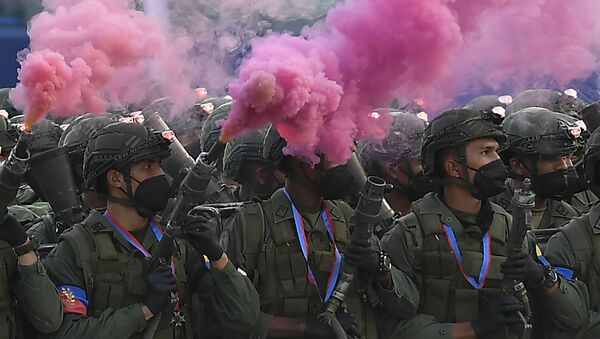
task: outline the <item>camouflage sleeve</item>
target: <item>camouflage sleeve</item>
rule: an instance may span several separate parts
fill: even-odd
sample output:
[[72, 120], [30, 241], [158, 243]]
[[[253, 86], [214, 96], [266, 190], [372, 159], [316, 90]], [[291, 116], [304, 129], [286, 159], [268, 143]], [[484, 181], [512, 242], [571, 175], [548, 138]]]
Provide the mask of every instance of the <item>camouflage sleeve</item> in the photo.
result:
[[[218, 328], [221, 333], [231, 333], [235, 334], [246, 333], [249, 327], [253, 326], [257, 321], [259, 314], [259, 296], [251, 282], [244, 274], [237, 270], [230, 261], [226, 266], [224, 270], [210, 269], [203, 263], [200, 269], [205, 272], [199, 272], [194, 281], [195, 284], [194, 289], [203, 304], [204, 313], [206, 317], [204, 320], [215, 320], [212, 324], [208, 323], [207, 326], [213, 328]], [[200, 259], [195, 262], [204, 262]]]
[[243, 227], [240, 215], [236, 214], [229, 219], [227, 225], [224, 225], [228, 232], [223, 233], [222, 244], [226, 245], [225, 250], [230, 260], [234, 266], [241, 269], [250, 274], [251, 278], [253, 278], [253, 268], [247, 268], [243, 252]]
[[38, 260], [36, 264], [25, 266], [19, 264], [19, 278], [15, 287], [16, 298], [23, 312], [34, 326], [42, 333], [48, 333], [56, 331], [60, 327], [62, 320], [62, 316], [61, 301], [54, 285], [48, 276], [42, 263]]
[[[552, 321], [550, 323], [561, 329], [575, 329], [580, 327], [589, 319], [590, 305], [589, 296], [586, 285], [581, 281], [561, 276], [560, 279], [560, 287], [553, 293], [549, 295], [544, 295], [542, 302], [544, 306], [545, 312]], [[563, 234], [560, 232], [550, 238], [545, 250], [545, 257], [554, 267], [572, 270], [576, 265], [576, 261], [569, 243]]]
[[[241, 218], [238, 213], [234, 215], [228, 220], [228, 224], [225, 228], [228, 230], [227, 234], [222, 237], [222, 243], [228, 244], [225, 248], [227, 254], [232, 264], [247, 273], [251, 281], [254, 282], [258, 281], [258, 271], [253, 267], [247, 267], [243, 252], [243, 227]], [[244, 338], [263, 339], [267, 337], [269, 324], [273, 317], [273, 315], [262, 312], [259, 312], [257, 319], [252, 325], [245, 329], [245, 335], [237, 336], [240, 338]], [[260, 299], [258, 302], [260, 308]]]
[[49, 338], [63, 339], [74, 338], [128, 338], [146, 327], [147, 323], [140, 304], [134, 304], [118, 309], [107, 309], [98, 315], [93, 316], [89, 315], [87, 306], [89, 297], [85, 290], [85, 282], [82, 271], [77, 265], [74, 253], [67, 241], [61, 241], [55, 249], [49, 254], [44, 263], [52, 280], [58, 288], [63, 308], [64, 317], [60, 328]]

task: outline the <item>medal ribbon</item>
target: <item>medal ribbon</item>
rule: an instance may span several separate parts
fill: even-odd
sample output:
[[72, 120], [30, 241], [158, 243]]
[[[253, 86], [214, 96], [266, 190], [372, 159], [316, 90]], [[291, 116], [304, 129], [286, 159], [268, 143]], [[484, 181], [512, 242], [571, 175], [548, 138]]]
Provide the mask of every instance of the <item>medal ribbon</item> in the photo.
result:
[[457, 266], [458, 266], [464, 278], [474, 289], [479, 290], [483, 288], [490, 272], [491, 264], [491, 238], [489, 231], [484, 234], [482, 242], [483, 244], [483, 260], [481, 270], [477, 280], [473, 277], [467, 275], [463, 266], [463, 258], [454, 233], [451, 227], [444, 224], [443, 229], [450, 247], [455, 256]]
[[334, 260], [332, 266], [331, 272], [328, 279], [325, 297], [324, 300], [321, 296], [317, 282], [309, 262], [309, 247], [305, 231], [304, 221], [288, 193], [287, 190], [283, 190], [286, 196], [291, 205], [295, 223], [295, 227], [301, 249], [307, 265], [307, 276], [309, 281], [315, 288], [317, 290], [322, 302], [326, 303], [330, 298], [335, 288], [341, 267], [342, 257], [335, 243], [335, 234], [334, 225], [331, 221], [331, 218], [325, 202], [324, 200], [321, 214], [328, 233], [331, 239], [333, 244]]

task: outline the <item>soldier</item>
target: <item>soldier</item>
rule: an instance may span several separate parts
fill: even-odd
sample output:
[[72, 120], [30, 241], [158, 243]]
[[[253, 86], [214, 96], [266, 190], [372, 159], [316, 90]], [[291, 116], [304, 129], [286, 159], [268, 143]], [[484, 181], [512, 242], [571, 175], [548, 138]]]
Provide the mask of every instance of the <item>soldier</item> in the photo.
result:
[[[53, 208], [53, 211], [34, 221], [32, 226], [27, 230], [28, 235], [35, 238], [41, 244], [56, 244], [59, 235], [66, 229], [81, 221], [83, 216], [89, 212], [90, 208], [105, 208], [105, 201], [92, 192], [84, 192], [83, 185], [83, 155], [91, 134], [100, 128], [117, 121], [116, 116], [106, 115], [101, 116], [91, 115], [83, 115], [72, 122], [62, 135], [59, 142], [59, 148], [65, 148], [64, 152], [51, 151], [47, 153], [45, 161], [36, 161], [35, 157], [30, 163], [31, 167], [30, 171], [38, 174], [35, 178], [39, 188], [51, 193], [45, 196]], [[47, 180], [47, 172], [53, 172], [56, 180]]]
[[[258, 315], [258, 297], [250, 281], [233, 267], [219, 245], [217, 236], [205, 223], [200, 211], [191, 210], [178, 234], [187, 240], [178, 239], [171, 260], [162, 261], [156, 266], [145, 266], [146, 260], [157, 248], [165, 232], [153, 216], [166, 206], [170, 188], [161, 166], [161, 159], [169, 155], [169, 142], [161, 134], [136, 123], [113, 123], [97, 131], [88, 143], [84, 157], [85, 188], [105, 195], [108, 207], [104, 215], [92, 209], [86, 220], [62, 234], [57, 247], [46, 259], [46, 265], [63, 298], [64, 321], [53, 338], [192, 338], [192, 325], [201, 326], [208, 332], [219, 337], [246, 327], [255, 322]], [[206, 324], [192, 324], [188, 309], [191, 292], [203, 295]]]
[[7, 161], [0, 169], [0, 335], [1, 339], [30, 338], [35, 336], [35, 330], [45, 334], [57, 330], [62, 319], [61, 305], [59, 296], [54, 286], [46, 274], [45, 270], [35, 253], [36, 243], [29, 240], [22, 225], [12, 216], [7, 213], [6, 205], [15, 197], [20, 175], [24, 174], [27, 157], [27, 144], [24, 140], [20, 140], [13, 150]]
[[513, 267], [528, 258], [526, 253], [519, 252], [507, 259], [507, 245], [511, 216], [500, 207], [490, 202], [489, 198], [501, 192], [507, 172], [497, 153], [506, 136], [489, 113], [460, 109], [447, 111], [433, 121], [424, 131], [422, 151], [424, 172], [440, 186], [439, 191], [430, 193], [413, 205], [413, 212], [399, 219], [395, 227], [383, 237], [382, 246], [389, 254], [393, 264], [402, 273], [397, 279], [396, 289], [406, 305], [393, 338], [511, 338], [507, 327], [520, 322], [517, 312], [524, 306], [512, 295], [499, 295], [503, 277], [501, 272], [515, 275]]
[[587, 106], [579, 112], [579, 114], [589, 130], [592, 134], [600, 125], [600, 101], [594, 103]]
[[31, 338], [35, 333], [26, 324], [33, 324], [36, 330], [45, 334], [56, 331], [60, 326], [62, 319], [61, 302], [54, 285], [47, 275], [44, 267], [35, 252], [35, 244], [29, 240], [22, 225], [11, 215], [6, 215], [0, 225], [0, 261], [2, 265], [0, 272], [0, 320], [0, 339]]
[[502, 122], [506, 116], [506, 111], [507, 107], [511, 104], [513, 100], [512, 96], [508, 95], [499, 96], [497, 95], [483, 95], [475, 98], [465, 105], [464, 108], [488, 113], [493, 114], [497, 119], [498, 123]]
[[508, 116], [526, 108], [535, 107], [545, 108], [552, 111], [561, 113], [575, 117], [580, 118], [579, 112], [588, 105], [582, 100], [578, 98], [578, 92], [573, 89], [568, 89], [562, 92], [546, 89], [532, 89], [523, 92], [516, 96], [512, 102], [506, 107], [506, 115]]
[[[562, 114], [550, 111], [546, 109], [532, 107], [508, 116], [502, 125], [508, 136], [508, 141], [501, 151], [501, 156], [504, 162], [510, 169], [512, 180], [508, 180], [504, 192], [495, 197], [495, 202], [504, 208], [510, 213], [512, 209], [510, 203], [514, 189], [522, 187], [523, 178], [530, 178], [532, 182], [532, 188], [536, 195], [536, 204], [533, 210], [532, 227], [536, 230], [548, 230], [549, 234], [579, 215], [575, 209], [563, 200], [565, 191], [567, 187], [567, 169], [573, 166], [571, 158], [577, 147], [577, 141], [581, 134], [581, 127], [572, 123], [570, 118]], [[542, 246], [550, 236], [544, 231], [536, 231], [536, 238]]]
[[286, 174], [285, 189], [278, 189], [268, 200], [246, 203], [239, 210], [232, 228], [227, 252], [238, 267], [247, 272], [258, 290], [261, 300], [261, 315], [259, 320], [249, 332], [249, 338], [282, 337], [307, 338], [336, 338], [329, 326], [318, 320], [317, 316], [323, 309], [323, 303], [327, 302], [338, 278], [336, 267], [343, 266], [341, 252], [347, 262], [359, 269], [361, 273], [359, 287], [352, 287], [346, 299], [348, 313], [338, 312], [337, 316], [342, 326], [351, 337], [362, 334], [368, 339], [385, 337], [390, 330], [389, 315], [400, 311], [390, 274], [387, 258], [380, 250], [375, 238], [364, 242], [350, 242], [348, 222], [353, 212], [349, 206], [340, 199], [347, 195], [353, 175], [345, 165], [333, 166], [324, 159], [315, 167], [297, 158], [283, 155], [283, 149], [287, 143], [272, 126], [267, 133], [264, 144], [264, 156]]
[[565, 193], [565, 201], [582, 214], [587, 213], [591, 207], [597, 203], [598, 197], [590, 190], [589, 190], [584, 171], [584, 155], [587, 142], [590, 136], [590, 134], [584, 121], [568, 116], [567, 119], [574, 125], [580, 126], [582, 132], [580, 137], [576, 139], [577, 145], [577, 149], [573, 155], [571, 161], [574, 166], [567, 168], [567, 187]]
[[283, 186], [284, 178], [283, 174], [271, 163], [264, 158], [263, 153], [263, 143], [266, 131], [262, 130], [247, 134], [228, 143], [226, 146], [223, 158], [223, 176], [240, 184], [233, 193], [239, 202], [249, 201], [254, 198], [267, 199], [272, 195], [275, 190]]
[[[201, 146], [203, 152], [209, 152], [213, 146], [219, 142], [219, 137], [221, 129], [218, 124], [219, 121], [227, 118], [232, 106], [232, 102], [223, 104], [214, 110], [205, 121], [202, 129]], [[234, 184], [230, 181], [225, 183], [222, 177], [223, 167], [223, 161], [222, 157], [216, 161], [216, 170], [207, 189], [207, 203], [225, 203], [236, 202], [237, 200], [233, 193], [235, 189], [231, 184]]]
[[395, 120], [388, 136], [381, 142], [366, 141], [360, 148], [359, 158], [368, 176], [378, 176], [384, 179], [389, 183], [393, 185], [393, 189], [385, 194], [385, 199], [395, 211], [405, 215], [409, 213], [413, 202], [421, 198], [427, 193], [433, 190], [433, 184], [429, 178], [424, 175], [421, 163], [421, 151], [422, 135], [427, 123], [415, 115], [407, 112], [400, 112], [395, 114]]
[[[600, 334], [600, 275], [598, 253], [600, 253], [600, 233], [598, 227], [598, 223], [600, 219], [600, 206], [596, 205], [591, 208], [589, 213], [574, 219], [551, 238], [546, 246], [545, 253], [546, 263], [550, 268], [555, 267], [559, 275], [551, 277], [558, 288], [558, 292], [543, 300], [546, 312], [547, 321], [548, 338], [598, 338]], [[600, 149], [600, 131], [596, 130], [592, 135], [589, 141], [585, 156], [585, 174], [591, 190], [596, 194], [600, 194], [600, 177], [599, 173]]]

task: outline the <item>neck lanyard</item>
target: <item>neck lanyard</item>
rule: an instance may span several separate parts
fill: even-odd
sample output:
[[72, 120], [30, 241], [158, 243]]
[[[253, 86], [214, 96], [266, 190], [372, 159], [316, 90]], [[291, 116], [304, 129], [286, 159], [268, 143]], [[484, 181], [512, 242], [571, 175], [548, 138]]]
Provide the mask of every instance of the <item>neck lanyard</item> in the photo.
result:
[[[116, 222], [108, 211], [103, 214], [106, 219], [113, 227], [116, 230], [124, 237], [127, 242], [133, 246], [139, 251], [147, 258], [151, 256], [151, 253], [127, 230]], [[158, 241], [162, 241], [161, 240], [163, 236], [163, 231], [159, 224], [155, 220], [150, 220], [150, 225], [152, 230]]]
[[482, 240], [483, 248], [483, 260], [481, 270], [477, 280], [473, 277], [467, 275], [463, 266], [463, 259], [454, 233], [451, 227], [445, 224], [442, 225], [447, 240], [450, 247], [455, 256], [456, 263], [460, 270], [464, 278], [474, 289], [479, 290], [483, 288], [487, 279], [488, 278], [491, 266], [491, 237], [488, 230], [484, 235]]
[[286, 196], [291, 205], [295, 223], [295, 227], [301, 249], [307, 265], [307, 274], [309, 282], [313, 285], [318, 292], [322, 302], [326, 303], [330, 298], [335, 288], [341, 267], [342, 257], [336, 245], [334, 227], [325, 202], [323, 204], [321, 214], [328, 233], [332, 241], [333, 245], [334, 259], [329, 277], [327, 283], [325, 298], [322, 298], [318, 285], [308, 259], [309, 255], [309, 247], [305, 231], [304, 221], [292, 200], [287, 190], [283, 190]]
[[[127, 230], [116, 222], [107, 210], [104, 214], [105, 219], [112, 225], [114, 229], [118, 231], [127, 241], [139, 251], [147, 258], [151, 257], [151, 253]], [[162, 240], [164, 232], [162, 228], [154, 219], [150, 219], [150, 224], [152, 231], [156, 237], [158, 241]], [[174, 292], [176, 293], [172, 293], [172, 298], [171, 303], [173, 303], [175, 307], [175, 312], [179, 312], [180, 308], [179, 300], [179, 296], [178, 292]], [[171, 259], [170, 267], [173, 275], [176, 275], [176, 269], [174, 261]]]

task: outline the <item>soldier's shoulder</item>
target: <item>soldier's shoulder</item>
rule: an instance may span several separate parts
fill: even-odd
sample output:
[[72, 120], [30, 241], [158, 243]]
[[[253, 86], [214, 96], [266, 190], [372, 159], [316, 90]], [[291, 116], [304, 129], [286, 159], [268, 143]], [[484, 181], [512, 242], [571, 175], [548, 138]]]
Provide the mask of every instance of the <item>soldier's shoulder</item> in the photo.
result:
[[498, 204], [494, 202], [490, 202], [492, 209], [493, 212], [497, 214], [500, 214], [507, 217], [510, 217], [511, 215], [503, 206]]
[[554, 211], [559, 215], [566, 218], [571, 218], [580, 216], [580, 214], [573, 206], [568, 203], [564, 201], [557, 201], [557, 202], [554, 206]]

